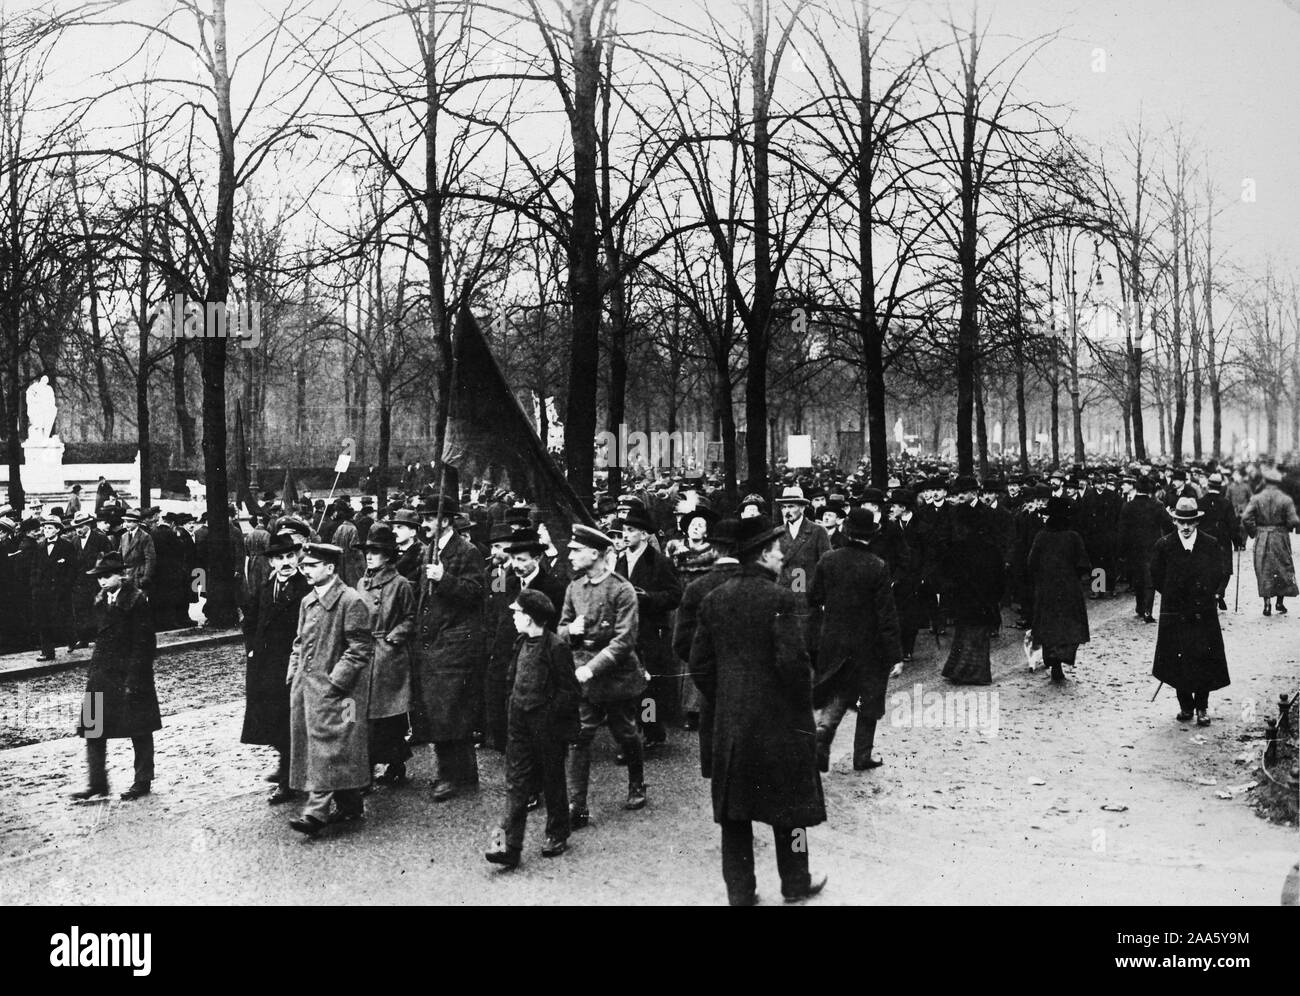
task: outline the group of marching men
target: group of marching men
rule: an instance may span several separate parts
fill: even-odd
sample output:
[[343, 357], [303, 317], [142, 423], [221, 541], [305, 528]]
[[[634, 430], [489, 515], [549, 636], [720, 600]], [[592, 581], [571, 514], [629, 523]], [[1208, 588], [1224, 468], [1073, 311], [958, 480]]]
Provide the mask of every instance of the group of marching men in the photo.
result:
[[[1025, 483], [932, 477], [882, 492], [853, 486], [850, 496], [806, 494], [788, 481], [771, 500], [784, 521], [773, 526], [765, 496], [747, 495], [732, 518], [713, 511], [707, 489], [677, 499], [668, 530], [652, 510], [661, 495], [642, 491], [600, 501], [595, 509], [600, 529], [575, 523], [563, 557], [539, 517], [504, 495], [464, 516], [457, 495], [426, 493], [389, 505], [378, 518], [367, 501], [358, 517], [346, 499], [328, 509], [329, 528], [294, 514], [277, 515], [245, 535], [249, 589], [244, 612], [248, 695], [241, 741], [273, 746], [278, 754], [270, 803], [302, 801], [291, 828], [309, 837], [364, 816], [363, 796], [377, 785], [405, 786], [412, 745], [431, 744], [437, 767], [431, 797], [441, 803], [478, 785], [477, 746], [505, 750], [507, 805], [484, 857], [509, 869], [520, 862], [527, 811], [546, 801], [544, 857], [563, 855], [571, 832], [590, 823], [588, 788], [593, 740], [607, 725], [629, 776], [625, 810], [646, 807], [645, 758], [664, 742], [669, 721], [700, 730], [701, 772], [712, 781], [715, 820], [721, 825], [724, 878], [732, 905], [755, 903], [751, 820], [772, 825], [784, 898], [794, 902], [820, 892], [826, 878], [809, 874], [805, 828], [826, 819], [818, 770], [826, 772], [834, 730], [849, 708], [859, 707], [852, 766], [873, 769], [872, 742], [888, 676], [899, 674], [921, 627], [960, 618], [963, 598], [1000, 601], [1006, 573], [1017, 584], [1017, 549], [1033, 539], [1034, 517], [1054, 502], [1102, 562], [1124, 568], [1143, 611], [1142, 563], [1121, 553], [1134, 495], [1173, 503], [1160, 528], [1218, 506], [1215, 474], [1206, 473], [1201, 499], [1182, 482], [1108, 481], [1103, 474]], [[93, 567], [103, 611], [86, 692], [105, 695], [103, 735], [94, 739], [83, 716], [91, 781], [81, 800], [105, 793], [103, 738], [131, 736], [136, 748], [136, 780], [123, 799], [147, 795], [152, 774], [152, 732], [161, 726], [152, 682], [153, 618], [121, 554], [111, 550]], [[985, 543], [1006, 552], [989, 562], [989, 575], [955, 577], [971, 524]], [[1088, 527], [1094, 517], [1117, 524], [1116, 540], [1093, 548]], [[1229, 503], [1217, 533], [1238, 542], [1235, 512]], [[1032, 615], [1033, 589], [1018, 585], [1025, 614]], [[1252, 529], [1272, 527], [1247, 513]]]

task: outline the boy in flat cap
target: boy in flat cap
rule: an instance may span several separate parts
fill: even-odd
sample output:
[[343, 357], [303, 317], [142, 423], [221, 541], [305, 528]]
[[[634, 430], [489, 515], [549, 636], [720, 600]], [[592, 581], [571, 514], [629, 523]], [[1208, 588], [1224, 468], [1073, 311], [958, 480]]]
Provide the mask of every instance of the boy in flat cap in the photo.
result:
[[554, 603], [540, 590], [521, 589], [509, 607], [518, 635], [508, 673], [508, 737], [506, 751], [506, 810], [485, 857], [490, 862], [512, 868], [519, 864], [525, 829], [528, 803], [539, 774], [547, 809], [546, 839], [541, 851], [544, 857], [556, 857], [565, 852], [570, 831], [569, 799], [566, 785], [565, 754], [568, 741], [576, 735], [580, 694], [570, 647], [547, 627], [555, 618]]

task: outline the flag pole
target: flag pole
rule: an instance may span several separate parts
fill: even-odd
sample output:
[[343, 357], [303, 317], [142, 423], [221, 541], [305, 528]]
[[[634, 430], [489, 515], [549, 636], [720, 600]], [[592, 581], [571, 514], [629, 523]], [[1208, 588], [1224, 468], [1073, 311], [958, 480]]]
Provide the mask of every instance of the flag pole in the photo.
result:
[[[439, 460], [440, 470], [435, 530], [440, 530], [444, 511], [446, 479], [446, 437], [450, 420], [451, 410], [455, 395], [458, 346], [458, 336], [453, 333], [452, 340], [451, 361], [448, 381], [447, 418], [444, 422]], [[432, 544], [432, 561], [440, 564], [440, 553], [439, 536], [436, 532]]]

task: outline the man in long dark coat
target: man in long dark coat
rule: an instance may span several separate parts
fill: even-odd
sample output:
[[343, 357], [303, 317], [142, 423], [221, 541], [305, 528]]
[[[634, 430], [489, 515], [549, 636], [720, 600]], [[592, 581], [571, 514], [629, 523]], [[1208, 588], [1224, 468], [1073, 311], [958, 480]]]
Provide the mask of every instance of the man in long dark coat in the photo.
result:
[[1045, 528], [1037, 533], [1027, 559], [1027, 570], [1034, 589], [1034, 613], [1031, 623], [1034, 642], [1042, 647], [1044, 661], [1050, 668], [1051, 680], [1059, 682], [1064, 680], [1063, 664], [1074, 665], [1078, 644], [1089, 642], [1090, 637], [1086, 601], [1082, 595], [1081, 580], [1091, 574], [1092, 564], [1083, 540], [1070, 526], [1070, 510], [1067, 500], [1053, 497], [1047, 502]]
[[63, 523], [56, 517], [50, 516], [41, 520], [42, 534], [32, 552], [30, 602], [33, 621], [39, 635], [41, 652], [38, 659], [45, 661], [54, 660], [56, 644], [66, 637], [69, 647], [76, 643], [76, 637], [70, 633], [72, 599], [77, 558], [75, 550], [69, 542], [61, 537]]
[[126, 802], [149, 794], [154, 776], [154, 754], [153, 733], [162, 727], [152, 667], [157, 647], [152, 612], [147, 596], [135, 585], [118, 553], [109, 551], [92, 570], [102, 590], [95, 604], [99, 619], [77, 734], [87, 740], [88, 788], [72, 795], [78, 802], [108, 793], [106, 765], [107, 739], [131, 738], [134, 752], [134, 778], [131, 787], [120, 796]]
[[311, 587], [298, 570], [298, 547], [287, 534], [280, 534], [264, 552], [270, 571], [251, 595], [243, 619], [243, 630], [247, 657], [246, 674], [246, 705], [241, 736], [241, 743], [273, 746], [278, 754], [278, 766], [265, 776], [277, 786], [267, 801], [273, 805], [290, 800], [293, 794], [289, 787], [290, 737], [290, 694], [285, 682], [289, 660], [298, 626], [300, 603]]
[[94, 528], [95, 518], [91, 513], [82, 511], [72, 520], [76, 535], [70, 540], [76, 552], [76, 569], [73, 576], [72, 606], [73, 644], [72, 649], [88, 645], [94, 634], [96, 626], [93, 606], [100, 589], [96, 578], [91, 572], [101, 556], [111, 550], [113, 544], [104, 533]]
[[1226, 590], [1233, 572], [1233, 554], [1241, 527], [1233, 504], [1223, 493], [1223, 479], [1221, 473], [1216, 472], [1209, 475], [1207, 482], [1207, 490], [1200, 500], [1200, 507], [1204, 516], [1199, 526], [1200, 530], [1215, 538], [1222, 553], [1224, 575], [1217, 599], [1218, 608], [1222, 611], [1227, 611]]
[[676, 718], [677, 706], [673, 685], [677, 669], [673, 664], [669, 647], [671, 639], [671, 614], [681, 601], [682, 587], [670, 558], [651, 546], [648, 541], [655, 529], [654, 522], [634, 508], [623, 522], [627, 546], [616, 559], [615, 572], [630, 582], [636, 591], [638, 607], [637, 655], [652, 678], [647, 691], [653, 711], [648, 713], [643, 709], [641, 714], [646, 751], [666, 743], [666, 722]]
[[815, 570], [808, 598], [814, 621], [820, 616], [820, 627], [817, 684], [814, 702], [817, 707], [817, 758], [820, 771], [828, 771], [831, 744], [838, 726], [849, 709], [861, 699], [853, 745], [853, 768], [860, 771], [878, 767], [882, 762], [872, 758], [877, 721], [884, 716], [887, 683], [891, 672], [901, 673], [903, 656], [888, 564], [870, 550], [870, 543], [880, 528], [870, 508], [851, 509], [845, 525], [847, 545], [824, 556]]
[[1156, 542], [1169, 530], [1169, 516], [1163, 505], [1154, 498], [1155, 482], [1145, 477], [1137, 481], [1136, 494], [1121, 510], [1119, 529], [1119, 552], [1127, 576], [1135, 594], [1135, 613], [1147, 623], [1156, 622], [1153, 615], [1154, 591], [1151, 581], [1150, 566]]
[[[684, 669], [689, 677], [691, 649], [697, 627], [700, 606], [707, 595], [740, 573], [740, 565], [735, 556], [735, 545], [741, 520], [734, 518], [724, 518], [715, 525], [709, 539], [718, 554], [709, 571], [686, 585], [676, 614], [673, 641], [673, 650], [677, 657], [684, 662]], [[712, 764], [712, 738], [713, 716], [711, 703], [705, 698], [701, 703], [699, 723], [699, 750], [703, 777], [709, 777]]]
[[420, 513], [435, 534], [426, 552], [419, 592], [412, 688], [412, 726], [414, 743], [434, 743], [438, 771], [433, 790], [433, 801], [443, 801], [478, 784], [477, 761], [473, 743], [473, 729], [483, 685], [486, 657], [481, 625], [487, 584], [482, 556], [474, 546], [455, 532], [452, 521], [459, 510], [456, 496], [447, 495], [441, 499], [442, 518], [438, 518], [439, 496], [433, 495], [421, 506]]
[[1198, 726], [1209, 726], [1208, 694], [1231, 684], [1215, 601], [1223, 573], [1221, 553], [1215, 540], [1197, 529], [1202, 514], [1195, 497], [1180, 497], [1171, 514], [1177, 531], [1157, 541], [1150, 567], [1152, 583], [1161, 594], [1161, 612], [1152, 676], [1176, 689], [1180, 709], [1176, 719], [1186, 722], [1195, 713]]
[[707, 595], [702, 603], [691, 655], [691, 669], [695, 682], [713, 710], [711, 782], [714, 820], [720, 825], [723, 873], [731, 906], [751, 906], [758, 903], [754, 870], [752, 821], [767, 823], [773, 828], [776, 858], [785, 901], [796, 902], [819, 893], [826, 883], [826, 875], [809, 875], [807, 828], [825, 821], [824, 799], [817, 768], [812, 697], [812, 673], [796, 595], [777, 582], [782, 568], [781, 536], [785, 530], [761, 516], [742, 520], [737, 543], [742, 571]]

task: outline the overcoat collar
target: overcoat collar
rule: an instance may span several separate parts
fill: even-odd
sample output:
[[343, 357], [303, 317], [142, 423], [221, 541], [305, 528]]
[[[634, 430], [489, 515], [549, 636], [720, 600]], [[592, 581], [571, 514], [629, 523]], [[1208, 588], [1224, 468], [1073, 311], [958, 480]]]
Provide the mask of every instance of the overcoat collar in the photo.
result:
[[326, 611], [331, 611], [339, 600], [346, 586], [336, 574], [331, 582], [322, 588], [313, 587], [311, 591], [304, 600], [314, 600], [319, 602]]

